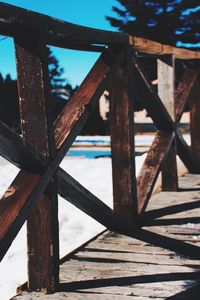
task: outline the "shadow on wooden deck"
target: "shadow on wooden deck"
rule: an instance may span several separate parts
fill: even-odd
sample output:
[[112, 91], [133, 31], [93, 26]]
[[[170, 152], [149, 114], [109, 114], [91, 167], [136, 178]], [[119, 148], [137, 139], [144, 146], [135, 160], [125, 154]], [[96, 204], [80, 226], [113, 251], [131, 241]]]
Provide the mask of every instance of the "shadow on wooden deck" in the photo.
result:
[[40, 293], [25, 293], [13, 299], [24, 300], [31, 300], [40, 299], [53, 300], [57, 299], [61, 300], [68, 299], [126, 300], [130, 299], [143, 300], [152, 299], [156, 300], [167, 299], [190, 299], [195, 300], [199, 299], [200, 289], [200, 191], [199, 187], [200, 181], [200, 175], [188, 175], [180, 179], [180, 184], [181, 188], [180, 192], [162, 192], [152, 197], [147, 211], [144, 216], [140, 221], [142, 227], [134, 232], [125, 232], [117, 233], [106, 231], [93, 240], [86, 244], [77, 251], [63, 259], [60, 268], [60, 286], [58, 292], [51, 295], [47, 295]]

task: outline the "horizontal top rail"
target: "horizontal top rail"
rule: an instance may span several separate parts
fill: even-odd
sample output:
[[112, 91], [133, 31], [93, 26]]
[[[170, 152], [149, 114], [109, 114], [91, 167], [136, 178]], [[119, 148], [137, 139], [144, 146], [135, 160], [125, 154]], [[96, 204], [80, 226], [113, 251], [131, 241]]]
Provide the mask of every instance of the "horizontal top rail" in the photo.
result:
[[69, 41], [67, 42], [73, 43], [82, 42], [96, 44], [123, 43], [128, 43], [128, 35], [123, 33], [109, 31], [96, 29], [73, 24], [71, 23], [56, 19], [43, 14], [38, 13], [0, 2], [0, 32], [5, 29], [5, 34], [11, 35], [16, 35], [21, 33], [22, 26], [26, 26], [41, 30], [44, 34], [47, 43], [51, 45], [60, 45], [60, 42]]
[[187, 49], [175, 47], [146, 39], [138, 37], [133, 36], [129, 36], [129, 43], [132, 45], [133, 49], [139, 52], [150, 54], [159, 55], [165, 55], [169, 54], [173, 55], [177, 58], [182, 59], [200, 59], [200, 52], [192, 51]]
[[43, 32], [46, 43], [50, 45], [66, 48], [70, 48], [95, 51], [101, 51], [103, 50], [96, 45], [107, 45], [111, 43], [122, 44], [131, 44], [134, 50], [140, 52], [159, 56], [169, 54], [173, 55], [177, 58], [182, 59], [200, 59], [200, 52], [192, 51], [187, 49], [170, 46], [146, 39], [134, 36], [128, 36], [128, 34], [117, 32], [96, 29], [74, 24], [64, 21], [42, 14], [7, 4], [3, 2], [0, 2], [0, 34], [16, 37], [17, 35], [22, 34], [22, 28], [32, 28]]

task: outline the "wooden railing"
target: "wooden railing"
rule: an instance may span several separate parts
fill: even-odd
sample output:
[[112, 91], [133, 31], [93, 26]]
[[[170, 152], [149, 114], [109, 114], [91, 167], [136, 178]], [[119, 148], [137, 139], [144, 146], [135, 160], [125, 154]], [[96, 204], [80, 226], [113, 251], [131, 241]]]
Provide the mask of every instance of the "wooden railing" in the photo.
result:
[[[44, 288], [49, 292], [53, 292], [59, 288], [59, 246], [57, 200], [58, 193], [65, 199], [108, 228], [120, 232], [135, 230], [139, 224], [138, 220], [145, 210], [160, 171], [162, 171], [163, 190], [178, 190], [176, 152], [191, 173], [200, 173], [200, 160], [199, 110], [200, 98], [199, 65], [200, 53], [168, 46], [120, 33], [98, 30], [75, 25], [5, 4], [0, 2], [0, 34], [13, 37], [15, 45], [18, 80], [19, 103], [21, 118], [22, 138], [0, 121], [0, 154], [20, 169], [18, 174], [0, 201], [0, 257], [3, 258], [25, 221], [28, 225], [28, 289], [35, 290]], [[83, 127], [102, 94], [107, 89], [110, 93], [110, 107], [111, 113], [110, 124], [113, 174], [114, 210], [111, 209], [58, 166]], [[46, 44], [67, 48], [101, 52], [100, 56], [79, 88], [53, 124], [51, 116], [50, 93]], [[143, 166], [137, 179], [135, 173], [134, 120], [134, 100], [140, 101], [152, 119], [158, 131], [148, 153]], [[138, 53], [147, 53], [158, 57], [158, 95], [144, 70], [137, 56]], [[187, 102], [190, 101], [191, 113], [191, 148], [186, 144], [177, 128]], [[181, 64], [184, 59], [185, 70], [176, 88], [174, 81], [174, 67], [176, 58]]]

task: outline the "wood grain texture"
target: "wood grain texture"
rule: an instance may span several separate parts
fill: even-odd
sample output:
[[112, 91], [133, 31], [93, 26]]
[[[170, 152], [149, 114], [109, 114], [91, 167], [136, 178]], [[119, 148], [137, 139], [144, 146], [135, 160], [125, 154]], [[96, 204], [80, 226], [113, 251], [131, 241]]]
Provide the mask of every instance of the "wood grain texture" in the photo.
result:
[[1, 244], [0, 251], [0, 260], [2, 259], [13, 241], [13, 240], [23, 224], [27, 218], [24, 218], [24, 211], [29, 203], [27, 205], [27, 200], [30, 196], [37, 184], [40, 176], [29, 173], [20, 170], [20, 172], [7, 190], [3, 196], [0, 201], [0, 246]]
[[175, 91], [175, 108], [176, 122], [179, 122], [181, 118], [187, 103], [190, 99], [190, 103], [195, 97], [193, 90], [194, 89], [194, 85], [197, 80], [198, 74], [199, 74], [199, 70], [190, 68], [187, 68], [184, 72], [177, 87]]
[[[134, 138], [134, 99], [130, 97], [130, 92], [128, 88], [128, 81], [130, 77], [127, 71], [127, 65], [125, 65], [124, 69], [118, 69], [116, 80], [112, 86], [110, 93], [110, 130], [111, 140], [112, 162], [113, 192], [114, 210], [132, 223], [136, 221], [133, 219], [137, 216], [137, 194], [136, 190], [135, 167]], [[127, 64], [131, 62], [130, 59]]]
[[98, 44], [96, 43], [103, 44], [115, 43], [128, 44], [132, 45], [133, 49], [140, 52], [157, 55], [172, 54], [176, 57], [182, 59], [196, 59], [200, 58], [200, 53], [186, 49], [178, 48], [163, 44], [153, 41], [133, 36], [128, 36], [127, 34], [95, 29], [82, 26], [63, 21], [30, 11], [14, 6], [13, 6], [0, 2], [0, 15], [1, 19], [0, 22], [1, 34], [18, 35], [22, 25], [35, 28], [39, 28], [44, 32], [46, 43], [56, 46], [68, 47], [68, 43], [77, 42], [81, 43], [84, 42]]
[[[174, 99], [175, 81], [175, 59], [171, 54], [158, 59], [157, 62], [158, 86], [158, 94], [160, 98], [167, 110], [171, 117], [174, 122], [175, 120], [175, 103]], [[174, 140], [167, 154], [164, 162], [162, 166], [162, 190], [167, 191], [176, 191], [178, 188], [178, 177], [177, 173], [176, 152], [176, 144]]]
[[173, 47], [169, 45], [163, 44], [157, 42], [142, 38], [133, 36], [129, 36], [129, 42], [132, 46], [135, 51], [139, 51], [139, 52], [157, 55], [173, 55], [177, 58], [184, 59], [199, 59], [200, 57], [200, 53], [195, 51], [193, 51], [186, 49], [181, 48]]
[[174, 127], [173, 121], [172, 120], [170, 116], [159, 97], [154, 89], [154, 88], [146, 73], [141, 64], [135, 55], [132, 55], [132, 91], [135, 95], [137, 99], [144, 107], [147, 111], [149, 115], [152, 119], [154, 123], [158, 130], [168, 131], [172, 131]]
[[175, 79], [175, 60], [173, 56], [169, 55], [165, 56], [163, 56], [157, 60], [157, 66], [158, 86], [158, 94], [161, 100], [171, 117], [174, 122], [175, 118], [175, 106], [174, 99]]
[[155, 137], [153, 142], [150, 148], [141, 170], [138, 176], [137, 180], [138, 202], [138, 211], [140, 215], [144, 211], [149, 200], [161, 168], [162, 163], [166, 156], [171, 146], [172, 142], [174, 138], [174, 134], [165, 132], [158, 132]]
[[96, 44], [98, 43], [102, 44], [117, 43], [128, 43], [128, 35], [123, 33], [118, 33], [110, 31], [94, 29], [74, 24], [53, 18], [46, 15], [41, 14], [24, 9], [1, 2], [0, 5], [0, 18], [1, 16], [0, 25], [7, 23], [6, 28], [2, 25], [2, 35], [3, 33], [3, 29], [8, 30], [6, 31], [12, 35], [16, 35], [19, 34], [21, 28], [26, 26], [39, 29], [43, 31], [46, 43], [56, 46], [60, 46], [61, 42], [65, 46], [67, 42], [80, 42], [78, 43], [85, 42], [88, 44], [92, 43]]
[[[10, 128], [0, 121], [0, 153], [3, 157], [16, 166], [26, 171], [32, 172], [37, 174], [41, 174], [43, 172], [49, 161], [49, 159], [47, 158], [41, 157], [41, 155], [37, 152], [35, 150], [30, 144], [26, 143], [24, 139], [13, 131]], [[42, 164], [41, 162], [42, 159]]]
[[[50, 92], [48, 75], [47, 52], [42, 35], [38, 31], [26, 30], [22, 32], [22, 36], [15, 39], [16, 58], [17, 64], [18, 84], [22, 134], [25, 141], [31, 145], [43, 156], [52, 156], [55, 147], [53, 137], [53, 127], [50, 123], [50, 115], [48, 109], [50, 105]], [[28, 287], [32, 290], [39, 290], [43, 288], [50, 292], [54, 291], [58, 284], [59, 268], [58, 270], [59, 262], [58, 223], [57, 193], [56, 192], [55, 180], [52, 179], [41, 198], [37, 202], [32, 212], [27, 221], [28, 255]], [[27, 44], [27, 40], [31, 37], [31, 41]]]

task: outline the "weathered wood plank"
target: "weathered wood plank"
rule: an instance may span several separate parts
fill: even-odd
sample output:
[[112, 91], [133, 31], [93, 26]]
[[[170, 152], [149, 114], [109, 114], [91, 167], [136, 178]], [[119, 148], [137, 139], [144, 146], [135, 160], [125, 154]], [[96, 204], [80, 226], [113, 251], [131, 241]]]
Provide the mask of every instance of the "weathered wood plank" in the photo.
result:
[[168, 131], [172, 131], [174, 127], [173, 121], [170, 116], [159, 97], [155, 91], [153, 86], [151, 82], [141, 64], [135, 55], [132, 55], [132, 90], [133, 94], [135, 94], [137, 99], [145, 108], [152, 119], [154, 123], [158, 130]]
[[124, 245], [120, 243], [105, 242], [97, 241], [99, 242], [94, 241], [84, 248], [85, 249], [89, 251], [104, 251], [114, 252], [119, 253], [117, 252], [126, 253], [133, 253], [131, 254], [137, 253], [154, 254], [152, 255], [159, 254], [166, 255], [170, 253], [170, 251], [159, 247], [153, 248], [152, 246], [148, 245], [141, 247], [141, 245], [136, 244], [132, 244], [129, 242], [127, 242], [127, 248], [124, 248]]
[[[102, 30], [95, 29], [81, 26], [62, 21], [40, 14], [33, 12], [14, 6], [13, 6], [0, 2], [1, 7], [0, 12], [2, 28], [2, 35], [6, 30], [11, 34], [16, 34], [18, 28], [22, 25], [40, 28], [42, 28], [45, 34], [46, 42], [55, 45], [62, 42], [64, 45], [66, 41], [74, 41], [105, 44], [112, 43], [130, 43], [135, 51], [139, 51], [145, 53], [161, 55], [166, 54], [173, 54], [175, 57], [183, 59], [193, 59], [200, 58], [200, 53], [185, 49], [177, 48], [167, 45], [160, 44], [160, 43], [133, 36], [129, 36], [125, 34]], [[9, 22], [6, 27], [4, 26], [7, 19]]]
[[[119, 280], [115, 280], [117, 284], [115, 284], [113, 279], [113, 286], [99, 287], [90, 288], [82, 289], [83, 288], [78, 289], [79, 293], [84, 292], [88, 292], [95, 295], [95, 294], [99, 294], [106, 297], [107, 300], [107, 295], [112, 295], [113, 297], [116, 293], [116, 288], [117, 290], [117, 294], [121, 296], [123, 300], [123, 297], [131, 296], [135, 298], [136, 297], [141, 297], [141, 293], [143, 298], [144, 297], [148, 297], [153, 294], [153, 298], [165, 299], [179, 292], [179, 293], [184, 291], [185, 289], [184, 285], [176, 287], [176, 291], [175, 289], [171, 290], [168, 286], [165, 286], [165, 290], [160, 288], [160, 282], [159, 285], [154, 283], [139, 284], [127, 285], [126, 287], [120, 286], [120, 281], [124, 280], [119, 278]], [[192, 286], [195, 282], [188, 282], [188, 288]]]
[[[79, 253], [75, 256], [77, 260], [89, 261], [92, 260], [97, 262], [100, 261], [105, 262], [105, 263], [110, 261], [114, 264], [118, 262], [148, 263], [151, 262], [151, 264], [156, 265], [177, 265], [177, 255], [175, 254], [168, 255], [156, 254], [153, 255], [152, 253], [148, 254], [138, 253], [131, 254], [133, 253], [120, 253], [98, 251], [98, 252], [94, 250], [93, 252], [91, 251], [87, 252], [85, 248], [83, 252], [79, 251]], [[180, 265], [194, 266], [198, 266], [199, 264], [199, 260], [181, 259], [180, 259], [178, 263]], [[163, 234], [163, 231], [159, 230], [154, 227], [152, 231], [152, 232], [156, 231], [156, 233]], [[173, 234], [165, 234], [165, 236], [170, 237], [174, 236], [173, 235]], [[178, 241], [181, 237], [176, 235]], [[150, 231], [149, 228], [148, 231]]]
[[157, 64], [158, 82], [158, 94], [161, 100], [171, 117], [174, 122], [175, 118], [175, 114], [174, 95], [175, 75], [175, 64], [174, 57], [170, 55], [166, 55], [168, 56], [163, 56], [157, 60]]
[[161, 164], [165, 157], [171, 145], [174, 138], [174, 134], [172, 133], [162, 132], [158, 132], [151, 146], [144, 163], [142, 168], [138, 176], [137, 180], [138, 202], [138, 210], [140, 214], [144, 211], [149, 200], [155, 184], [156, 180], [161, 169]]
[[184, 72], [177, 87], [175, 91], [175, 110], [176, 122], [179, 122], [181, 118], [184, 111], [186, 105], [189, 99], [195, 97], [193, 94], [194, 86], [195, 83], [197, 79], [199, 72], [199, 70], [191, 68], [188, 67]]
[[102, 54], [93, 67], [79, 88], [73, 96], [60, 114], [55, 122], [55, 130], [56, 148], [59, 149], [67, 137], [69, 141], [67, 148], [67, 151], [77, 135], [80, 131], [84, 125], [91, 112], [96, 105], [101, 95], [105, 90], [111, 76], [115, 75], [116, 71], [122, 62], [125, 53], [121, 53], [117, 59], [113, 58], [109, 53], [109, 49]]
[[[53, 128], [49, 110], [50, 106], [50, 87], [48, 74], [47, 50], [42, 35], [37, 31], [23, 30], [21, 36], [15, 39], [16, 58], [18, 79], [19, 101], [21, 120], [22, 135], [26, 142], [32, 145], [41, 155], [48, 156], [52, 156], [55, 148], [53, 133]], [[36, 290], [44, 288], [49, 292], [53, 292], [58, 284], [59, 278], [59, 253], [58, 230], [58, 211], [57, 202], [56, 181], [52, 179], [43, 195], [37, 202], [31, 214], [27, 220], [28, 259], [28, 287], [32, 290]], [[28, 37], [30, 41], [27, 45]], [[41, 260], [44, 263], [41, 265]]]
[[[188, 280], [189, 275], [194, 279], [199, 275], [199, 271], [198, 266], [195, 270], [196, 275], [192, 275], [191, 268], [195, 267], [194, 265], [184, 266], [179, 266], [178, 263], [173, 265], [163, 264], [162, 265], [156, 264], [142, 263], [138, 262], [134, 263], [129, 262], [125, 263], [117, 263], [113, 264], [107, 262], [103, 264], [101, 261], [101, 266], [98, 265], [98, 263], [93, 263], [82, 260], [78, 260], [76, 264], [69, 264], [64, 267], [61, 266], [60, 283], [72, 282], [77, 281], [77, 279], [81, 281], [86, 280], [98, 279], [123, 278], [132, 278], [132, 283], [140, 278], [141, 282], [146, 276], [146, 278], [155, 276], [155, 274], [165, 275], [167, 278], [166, 274], [171, 274], [171, 278], [176, 277], [177, 280], [183, 279]], [[170, 280], [170, 275], [168, 277]], [[139, 294], [142, 295], [142, 292]], [[161, 285], [159, 281], [160, 287]]]
[[[128, 261], [120, 262], [115, 262], [108, 260], [106, 262], [94, 260], [70, 259], [71, 260], [61, 265], [60, 270], [60, 279], [62, 283], [67, 282], [72, 282], [77, 280], [77, 278], [80, 280], [88, 280], [94, 278], [110, 278], [111, 274], [116, 277], [135, 276], [149, 275], [158, 274], [164, 274], [168, 273], [170, 274], [177, 273], [181, 276], [185, 276], [186, 279], [188, 275], [192, 276], [191, 267], [195, 269], [196, 273], [200, 271], [197, 263], [195, 268], [195, 266], [190, 264], [185, 266], [184, 263], [180, 266], [177, 259], [177, 264], [165, 264], [151, 263], [151, 260], [147, 263], [143, 262], [126, 262]], [[174, 254], [173, 252], [169, 252], [169, 256]], [[123, 241], [121, 239], [121, 244]]]
[[129, 81], [131, 78], [128, 66], [131, 62], [131, 58], [129, 48], [127, 51], [126, 62], [123, 69], [119, 69], [117, 73], [116, 79], [112, 85], [110, 93], [110, 129], [111, 141], [112, 163], [113, 191], [113, 195], [114, 211], [126, 218], [132, 225], [137, 214], [137, 192], [136, 188], [135, 165], [134, 138], [134, 99], [132, 99], [129, 87]]
[[[63, 300], [67, 299], [74, 300], [95, 300], [93, 299], [102, 300], [132, 300], [134, 296], [125, 295], [127, 296], [108, 294], [90, 293], [79, 291], [81, 292], [69, 292], [55, 293], [54, 295], [48, 296], [50, 295], [45, 295], [42, 293], [23, 293], [23, 295], [14, 297], [13, 300], [28, 300], [36, 298], [47, 300], [51, 300], [49, 299], [56, 300]], [[149, 297], [140, 297], [135, 296], [135, 299], [140, 300], [149, 300]], [[154, 298], [154, 300], [160, 300], [160, 298]]]
[[143, 53], [154, 54], [159, 56], [162, 55], [166, 55], [168, 54], [173, 55], [177, 58], [184, 59], [196, 59], [200, 58], [200, 53], [198, 52], [193, 51], [181, 48], [171, 47], [173, 46], [162, 44], [157, 42], [142, 38], [133, 36], [129, 36], [129, 42], [132, 46], [135, 51], [138, 51]]
[[162, 170], [162, 190], [165, 191], [177, 191], [178, 189], [178, 177], [177, 170], [176, 151], [176, 143], [175, 139], [174, 139], [170, 148], [163, 163]]
[[[78, 42], [84, 42], [98, 44], [98, 43], [103, 44], [117, 43], [121, 44], [128, 43], [128, 35], [123, 33], [118, 33], [110, 31], [94, 29], [62, 21], [51, 17], [14, 6], [6, 4], [2, 2], [0, 4], [0, 18], [1, 16], [0, 25], [7, 23], [6, 29], [9, 29], [10, 34], [15, 36], [20, 33], [22, 26], [25, 26], [39, 29], [43, 31], [46, 43], [56, 46], [58, 42], [60, 47], [61, 42], [65, 45], [66, 41], [71, 42], [73, 41]], [[4, 34], [3, 30], [6, 27], [2, 26], [1, 34]]]
[[195, 189], [197, 190], [200, 186], [200, 179], [198, 174], [192, 174], [188, 173], [187, 176], [187, 181], [185, 175], [184, 177], [180, 177], [179, 180], [180, 186], [182, 189], [188, 191], [186, 190], [191, 189], [190, 192], [192, 192], [192, 190], [195, 194]]
[[[162, 192], [162, 194], [154, 195], [151, 200], [148, 207], [149, 209], [144, 215], [144, 221], [161, 218], [160, 222], [164, 221], [169, 218], [175, 218], [179, 219], [184, 218], [182, 224], [179, 220], [180, 225], [183, 224], [187, 225], [188, 222], [184, 223], [184, 219], [188, 220], [187, 219], [191, 218], [191, 220], [189, 223], [193, 223], [192, 220], [194, 218], [199, 218], [198, 212], [200, 203], [198, 193], [199, 193], [199, 189], [195, 191], [188, 191], [176, 193], [174, 192], [166, 193], [168, 192]], [[197, 226], [198, 222], [194, 222], [193, 226]], [[167, 201], [165, 200], [167, 196]], [[153, 200], [153, 205], [151, 204]], [[159, 204], [162, 203], [162, 206]], [[198, 219], [195, 220], [198, 221]]]
[[[160, 98], [167, 110], [171, 117], [174, 122], [175, 120], [175, 105], [174, 100], [175, 78], [175, 62], [174, 57], [169, 55], [170, 56], [165, 56], [157, 60], [158, 85], [158, 94]], [[175, 138], [167, 154], [164, 162], [162, 168], [162, 190], [167, 191], [176, 191], [178, 188], [178, 177], [177, 173], [176, 152], [176, 145]]]
[[37, 152], [35, 150], [30, 144], [26, 143], [24, 139], [11, 130], [10, 128], [0, 121], [0, 155], [2, 156], [9, 161], [19, 168], [20, 168], [26, 171], [32, 172], [37, 174], [41, 174], [44, 170], [45, 165], [47, 165], [48, 161], [48, 159], [43, 158], [43, 163], [40, 163], [41, 159], [41, 155]]
[[[0, 246], [1, 244], [0, 251], [0, 260], [2, 260], [9, 247], [23, 224], [25, 220], [23, 217], [25, 205], [27, 204], [27, 198], [29, 198], [35, 187], [38, 181], [39, 176], [29, 173], [22, 171], [21, 170], [15, 179], [8, 189], [5, 193], [0, 201]], [[24, 188], [28, 186], [28, 189]], [[21, 222], [19, 224], [19, 218]]]
[[[108, 295], [115, 297], [116, 292], [115, 291], [117, 287], [118, 292], [116, 293], [122, 297], [121, 299], [126, 299], [126, 297], [131, 296], [135, 298], [136, 299], [140, 298], [142, 292], [143, 296], [142, 297], [149, 297], [149, 295], [154, 295], [152, 299], [165, 299], [175, 294], [175, 290], [173, 291], [167, 289], [167, 286], [165, 290], [159, 290], [159, 288], [154, 284], [147, 284], [143, 285], [137, 284], [137, 285], [125, 287], [126, 288], [117, 285], [117, 286], [101, 288], [99, 287], [84, 289], [80, 289], [79, 291], [80, 295], [82, 291], [82, 293], [91, 293], [95, 298], [96, 294], [98, 294], [107, 298]], [[177, 294], [178, 292], [182, 292], [185, 290], [183, 286], [178, 288], [177, 289]], [[192, 286], [192, 284], [191, 283], [188, 287], [188, 288]]]

